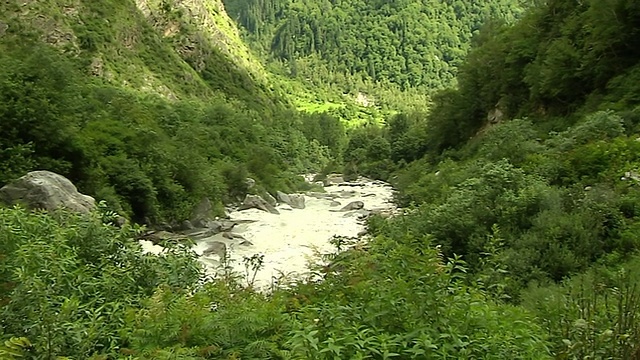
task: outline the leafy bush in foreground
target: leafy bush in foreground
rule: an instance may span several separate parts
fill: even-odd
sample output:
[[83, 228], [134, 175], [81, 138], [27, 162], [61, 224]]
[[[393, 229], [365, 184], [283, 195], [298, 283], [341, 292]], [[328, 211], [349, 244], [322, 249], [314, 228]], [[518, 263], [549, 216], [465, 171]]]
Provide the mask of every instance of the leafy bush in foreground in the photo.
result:
[[191, 252], [183, 247], [174, 247], [161, 256], [143, 254], [141, 246], [133, 239], [138, 229], [127, 227], [119, 229], [101, 222], [101, 214], [95, 213], [88, 217], [62, 212], [53, 214], [31, 213], [19, 208], [0, 208], [0, 319], [5, 334], [27, 337], [31, 341], [36, 358], [51, 358], [62, 355], [85, 359], [94, 354], [117, 349], [120, 344], [127, 308], [139, 306], [142, 301], [152, 295], [158, 286], [166, 286], [180, 292], [192, 288], [200, 277], [201, 271]]

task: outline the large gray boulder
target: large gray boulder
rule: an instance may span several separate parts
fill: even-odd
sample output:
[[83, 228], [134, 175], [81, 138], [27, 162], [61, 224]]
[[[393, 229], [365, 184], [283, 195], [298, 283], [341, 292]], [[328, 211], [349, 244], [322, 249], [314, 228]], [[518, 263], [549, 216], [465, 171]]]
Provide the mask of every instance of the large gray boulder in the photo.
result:
[[278, 210], [261, 197], [256, 195], [247, 195], [244, 200], [242, 204], [239, 206], [238, 210], [244, 210], [254, 208], [275, 214], [279, 214]]
[[0, 201], [9, 204], [21, 204], [30, 209], [44, 209], [50, 211], [61, 208], [81, 213], [88, 213], [95, 208], [95, 199], [90, 196], [79, 193], [71, 181], [61, 175], [48, 171], [34, 171], [5, 186], [0, 189]]
[[289, 205], [295, 209], [304, 209], [306, 205], [305, 204], [305, 200], [304, 195], [300, 194], [288, 194], [278, 191], [276, 195], [279, 202]]

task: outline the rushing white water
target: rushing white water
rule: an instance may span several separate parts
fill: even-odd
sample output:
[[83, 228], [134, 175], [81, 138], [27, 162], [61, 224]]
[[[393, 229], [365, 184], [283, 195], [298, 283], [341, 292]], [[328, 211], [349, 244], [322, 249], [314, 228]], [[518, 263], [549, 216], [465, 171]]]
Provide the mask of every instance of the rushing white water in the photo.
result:
[[[335, 250], [329, 241], [334, 235], [341, 236], [355, 237], [364, 230], [364, 225], [357, 218], [363, 214], [364, 210], [338, 211], [344, 206], [354, 201], [363, 201], [365, 210], [374, 211], [393, 211], [392, 188], [383, 182], [360, 179], [360, 181], [325, 187], [326, 193], [310, 193], [305, 195], [306, 209], [293, 209], [287, 205], [281, 204], [277, 206], [279, 215], [269, 213], [255, 209], [231, 212], [230, 216], [232, 221], [242, 221], [243, 224], [235, 226], [231, 232], [249, 241], [252, 245], [241, 245], [243, 239], [229, 239], [222, 234], [217, 235], [197, 241], [194, 250], [199, 256], [215, 242], [226, 243], [230, 267], [247, 278], [244, 258], [259, 254], [264, 255], [262, 266], [255, 276], [254, 286], [258, 288], [268, 287], [273, 280], [285, 275], [285, 279], [302, 278], [308, 271], [308, 264], [318, 260], [318, 256]], [[221, 269], [219, 256], [212, 254], [199, 257], [200, 261], [205, 265], [208, 273], [213, 275]], [[147, 243], [145, 248], [156, 253], [158, 248], [154, 250]], [[253, 274], [251, 270], [248, 279], [244, 279], [245, 285]]]

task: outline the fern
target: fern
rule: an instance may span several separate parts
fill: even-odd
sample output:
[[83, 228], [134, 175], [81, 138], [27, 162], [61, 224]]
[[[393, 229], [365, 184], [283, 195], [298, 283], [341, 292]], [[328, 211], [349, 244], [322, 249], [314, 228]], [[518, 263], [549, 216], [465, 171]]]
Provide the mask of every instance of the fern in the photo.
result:
[[0, 345], [0, 359], [5, 359], [10, 360], [14, 359], [25, 358], [28, 352], [32, 349], [33, 345], [31, 343], [27, 338], [23, 337], [13, 337], [8, 340], [4, 342], [4, 345]]

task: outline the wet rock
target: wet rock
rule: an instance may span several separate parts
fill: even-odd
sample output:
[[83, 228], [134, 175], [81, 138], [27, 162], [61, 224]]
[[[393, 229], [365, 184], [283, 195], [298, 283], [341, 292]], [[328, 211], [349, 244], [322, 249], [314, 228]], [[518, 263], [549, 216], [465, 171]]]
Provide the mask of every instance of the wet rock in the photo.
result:
[[347, 212], [343, 217], [347, 218], [350, 217], [356, 217], [359, 223], [365, 222], [371, 213], [369, 210], [361, 209], [355, 211]]
[[215, 226], [212, 222], [211, 212], [213, 207], [209, 198], [205, 197], [200, 202], [194, 209], [192, 212], [192, 215], [190, 221], [194, 227], [203, 228], [207, 228]]
[[218, 255], [221, 258], [226, 258], [227, 254], [227, 247], [225, 243], [217, 241], [215, 241], [210, 243], [209, 247], [205, 250], [203, 251], [202, 256]]
[[385, 219], [390, 218], [394, 215], [394, 211], [391, 209], [375, 209], [377, 210], [372, 210], [371, 214], [379, 216]]
[[363, 183], [351, 182], [347, 182], [349, 183], [344, 183], [338, 184], [338, 186], [347, 187], [363, 187], [367, 186], [367, 185]]
[[338, 195], [339, 197], [344, 198], [349, 198], [353, 197], [357, 195], [357, 192], [352, 190], [348, 190], [348, 191], [343, 190], [338, 193]]
[[371, 183], [386, 184], [385, 182], [378, 180], [374, 180], [363, 176], [359, 176], [356, 181], [360, 183]]
[[88, 213], [95, 208], [95, 199], [87, 195], [79, 193], [71, 181], [61, 175], [47, 171], [34, 171], [5, 186], [0, 189], [0, 201], [10, 204], [21, 204], [30, 209], [43, 209], [51, 211], [61, 208], [81, 213]]
[[220, 223], [220, 231], [223, 232], [227, 232], [231, 231], [234, 227], [240, 223], [241, 222], [231, 221], [223, 221], [218, 223]]
[[181, 230], [193, 230], [195, 228], [191, 222], [192, 221], [186, 220], [184, 220], [181, 224]]
[[277, 200], [281, 202], [290, 206], [295, 209], [304, 209], [306, 205], [305, 204], [305, 200], [304, 195], [300, 194], [288, 194], [278, 191], [276, 195], [277, 195]]
[[330, 204], [331, 207], [341, 206], [342, 204], [340, 202], [336, 201], [332, 201]]
[[158, 244], [165, 241], [181, 242], [189, 239], [185, 235], [177, 234], [166, 231], [160, 230], [162, 231], [148, 231], [142, 234], [138, 239], [151, 241], [154, 244]]
[[186, 230], [181, 233], [183, 235], [195, 240], [198, 240], [208, 238], [213, 236], [219, 233], [219, 232], [214, 229], [204, 228], [199, 228], [201, 229]]
[[238, 210], [244, 210], [254, 208], [275, 214], [279, 214], [278, 210], [261, 197], [256, 195], [247, 195]]
[[345, 183], [345, 181], [344, 177], [340, 174], [329, 174], [323, 181], [323, 185], [326, 186], [336, 185], [340, 184]]
[[307, 196], [312, 197], [319, 199], [331, 200], [335, 199], [338, 195], [334, 194], [323, 193], [315, 192], [309, 192], [308, 191]]
[[364, 208], [364, 203], [361, 201], [354, 201], [341, 208], [339, 211], [343, 212], [355, 210], [359, 210]]
[[229, 232], [225, 232], [221, 235], [225, 238], [232, 240], [245, 240], [245, 238], [243, 236]]
[[267, 193], [265, 193], [265, 195], [263, 197], [269, 204], [275, 207], [277, 204], [277, 200], [271, 194]]

